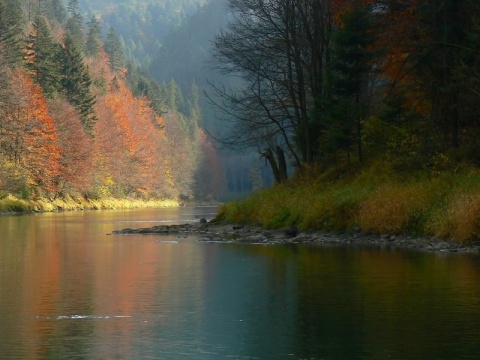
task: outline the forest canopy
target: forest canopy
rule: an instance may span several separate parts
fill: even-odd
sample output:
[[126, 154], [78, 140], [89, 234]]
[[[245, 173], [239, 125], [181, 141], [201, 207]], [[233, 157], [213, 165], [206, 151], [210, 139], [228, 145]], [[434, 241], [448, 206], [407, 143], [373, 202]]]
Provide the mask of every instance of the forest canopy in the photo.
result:
[[286, 164], [291, 161], [300, 173], [312, 165], [324, 168], [340, 164], [361, 164], [381, 158], [399, 169], [439, 171], [456, 167], [460, 163], [480, 165], [479, 124], [479, 36], [480, 2], [472, 0], [301, 0], [229, 0], [232, 21], [214, 40], [215, 67], [222, 73], [240, 77], [244, 82], [235, 87], [213, 86], [212, 102], [224, 113], [223, 119], [229, 126], [229, 131], [217, 136], [225, 146], [238, 149], [253, 148], [269, 161], [278, 183], [287, 180]]
[[[105, 197], [126, 197], [176, 199], [183, 200], [194, 199], [195, 194], [215, 198], [221, 189], [217, 155], [210, 142], [198, 125], [201, 114], [198, 102], [198, 90], [193, 83], [188, 93], [182, 93], [174, 80], [159, 85], [138, 68], [127, 64], [122, 42], [113, 28], [103, 37], [98, 17], [86, 19], [77, 0], [69, 0], [66, 7], [62, 1], [54, 0], [37, 1], [1, 0], [0, 8], [0, 197], [12, 194], [28, 199], [46, 196], [52, 198], [71, 195], [93, 199]], [[199, 168], [207, 165], [212, 168], [213, 177], [199, 178]]]

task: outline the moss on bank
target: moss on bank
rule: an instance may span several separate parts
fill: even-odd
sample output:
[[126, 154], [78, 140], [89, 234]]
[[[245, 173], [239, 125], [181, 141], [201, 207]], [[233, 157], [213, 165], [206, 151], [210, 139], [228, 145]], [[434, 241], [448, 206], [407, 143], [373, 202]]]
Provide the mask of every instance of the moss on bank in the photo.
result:
[[416, 236], [433, 236], [461, 241], [475, 240], [480, 237], [480, 172], [472, 170], [458, 173], [399, 175], [384, 169], [370, 168], [354, 175], [330, 176], [326, 175], [293, 180], [255, 193], [243, 200], [230, 202], [222, 206], [216, 219], [236, 223], [258, 223], [267, 228], [280, 228], [295, 225], [302, 230], [348, 231], [356, 228], [369, 233], [410, 234]]
[[98, 199], [86, 199], [82, 197], [67, 197], [51, 199], [45, 198], [41, 198], [33, 200], [26, 200], [18, 198], [12, 195], [8, 195], [0, 200], [0, 213], [16, 213], [41, 211], [63, 211], [86, 210], [115, 209], [128, 209], [153, 207], [175, 207], [181, 205], [176, 200], [163, 200], [119, 199], [112, 198]]

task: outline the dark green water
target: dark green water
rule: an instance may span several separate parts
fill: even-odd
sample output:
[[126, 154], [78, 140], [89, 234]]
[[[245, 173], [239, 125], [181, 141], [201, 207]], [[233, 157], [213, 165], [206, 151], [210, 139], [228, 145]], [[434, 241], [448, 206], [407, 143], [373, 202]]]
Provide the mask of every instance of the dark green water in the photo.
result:
[[213, 215], [214, 209], [183, 209], [88, 212], [11, 216], [0, 216], [0, 359], [480, 359], [480, 256], [448, 255], [360, 248], [221, 244], [196, 242], [196, 238], [106, 235], [116, 228], [153, 226], [161, 221], [186, 222], [202, 215]]

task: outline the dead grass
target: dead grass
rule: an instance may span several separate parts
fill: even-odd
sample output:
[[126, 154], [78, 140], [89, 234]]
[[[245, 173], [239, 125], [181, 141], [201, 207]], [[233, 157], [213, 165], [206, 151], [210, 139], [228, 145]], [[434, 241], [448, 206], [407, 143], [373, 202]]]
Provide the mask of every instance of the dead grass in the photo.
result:
[[366, 232], [379, 233], [406, 233], [418, 236], [428, 235], [465, 241], [480, 238], [480, 174], [473, 171], [466, 173], [446, 173], [433, 177], [418, 175], [399, 178], [392, 173], [381, 172], [376, 179], [374, 175], [378, 167], [374, 170], [367, 170], [355, 177], [325, 181], [324, 179], [295, 181], [255, 193], [243, 200], [225, 204], [220, 210], [219, 217], [231, 223], [258, 223], [269, 228], [280, 228], [295, 224], [302, 230], [344, 231], [357, 227]]

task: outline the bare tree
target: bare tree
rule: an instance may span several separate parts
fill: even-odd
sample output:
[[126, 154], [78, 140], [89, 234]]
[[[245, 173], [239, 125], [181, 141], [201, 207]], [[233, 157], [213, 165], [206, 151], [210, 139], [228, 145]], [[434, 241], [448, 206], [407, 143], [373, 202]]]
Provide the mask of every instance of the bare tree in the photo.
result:
[[322, 118], [322, 104], [321, 97], [325, 95], [327, 86], [326, 75], [328, 67], [332, 21], [330, 1], [310, 0], [230, 0], [229, 5], [233, 19], [226, 29], [216, 37], [213, 44], [214, 52], [213, 66], [224, 74], [241, 78], [241, 85], [233, 89], [212, 85], [214, 91], [209, 97], [222, 112], [224, 120], [229, 121], [229, 129], [220, 140], [223, 144], [238, 148], [255, 148], [269, 161], [277, 181], [282, 183], [286, 178], [286, 166], [285, 153], [289, 156], [297, 168], [301, 170], [302, 164], [316, 161], [321, 155], [320, 147], [324, 126]]

